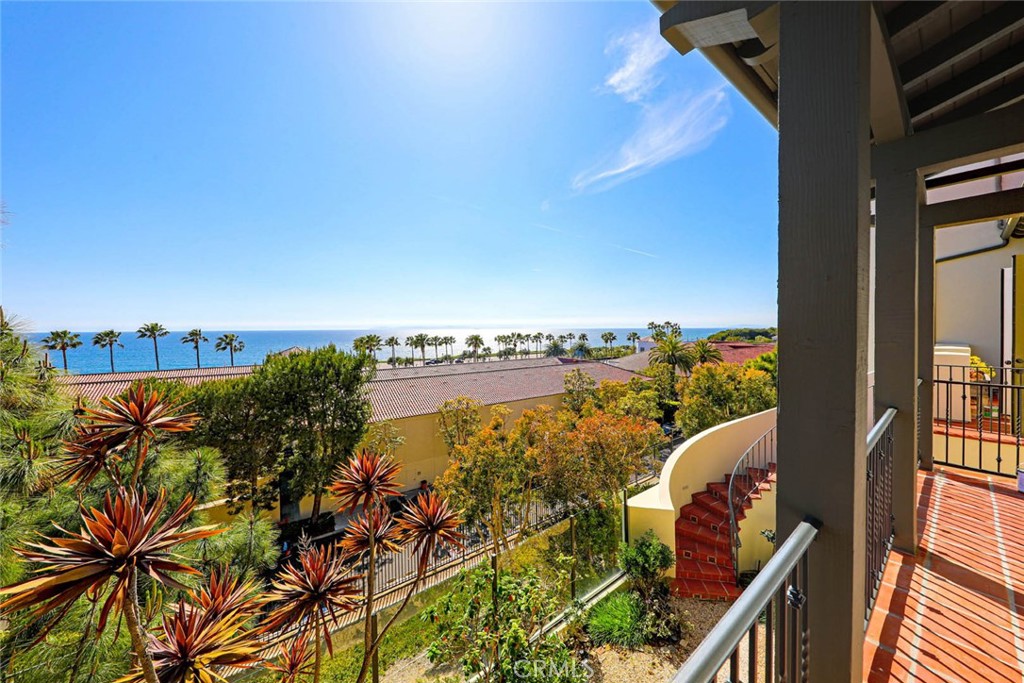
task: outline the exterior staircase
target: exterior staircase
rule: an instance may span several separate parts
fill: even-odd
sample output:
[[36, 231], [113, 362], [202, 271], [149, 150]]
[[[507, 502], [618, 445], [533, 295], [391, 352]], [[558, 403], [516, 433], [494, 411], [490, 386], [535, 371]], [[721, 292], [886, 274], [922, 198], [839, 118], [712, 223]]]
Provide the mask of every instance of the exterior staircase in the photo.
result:
[[[742, 590], [736, 585], [731, 546], [728, 498], [729, 479], [733, 476], [727, 473], [723, 481], [708, 483], [705, 490], [692, 495], [692, 502], [682, 507], [676, 523], [676, 578], [670, 581], [673, 593], [681, 597], [690, 597], [707, 600], [734, 600]], [[770, 464], [768, 471], [748, 467], [747, 474], [737, 479], [735, 494], [746, 498], [742, 508], [737, 513], [737, 522], [741, 523], [754, 501], [761, 498], [761, 491], [769, 488], [775, 480], [775, 464]]]

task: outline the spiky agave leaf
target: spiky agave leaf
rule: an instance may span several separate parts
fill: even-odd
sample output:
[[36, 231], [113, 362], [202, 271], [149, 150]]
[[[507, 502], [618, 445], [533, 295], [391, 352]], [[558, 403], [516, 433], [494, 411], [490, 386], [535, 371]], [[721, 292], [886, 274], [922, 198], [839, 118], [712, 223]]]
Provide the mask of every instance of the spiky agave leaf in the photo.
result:
[[81, 487], [87, 486], [103, 471], [109, 472], [117, 484], [118, 475], [117, 466], [121, 460], [118, 454], [118, 444], [112, 444], [110, 439], [99, 438], [95, 429], [88, 427], [79, 427], [74, 439], [64, 442], [64, 452], [55, 459], [55, 468], [52, 479], [56, 482], [64, 482]]
[[[298, 628], [300, 635], [315, 628], [319, 619], [329, 619], [333, 625], [338, 626], [338, 617], [357, 608], [361, 595], [361, 575], [355, 574], [352, 568], [344, 563], [344, 557], [333, 544], [309, 549], [300, 554], [297, 561], [284, 565], [279, 571], [263, 601], [274, 604], [262, 629], [271, 631], [287, 628]], [[327, 638], [328, 651], [332, 648], [331, 639]]]
[[89, 437], [80, 443], [84, 445], [94, 442], [104, 442], [109, 450], [126, 449], [139, 444], [133, 475], [133, 479], [137, 476], [148, 451], [148, 444], [159, 433], [177, 433], [191, 431], [199, 419], [199, 415], [180, 413], [189, 404], [179, 404], [165, 399], [159, 390], [147, 390], [142, 384], [137, 384], [121, 396], [103, 398], [99, 409], [84, 408], [82, 418], [89, 430]]
[[400, 484], [395, 480], [402, 466], [387, 455], [381, 455], [367, 450], [363, 450], [349, 459], [347, 463], [339, 468], [335, 482], [330, 487], [330, 491], [340, 499], [340, 509], [350, 512], [360, 505], [365, 512], [373, 503], [383, 503], [387, 498], [401, 495]]
[[373, 534], [377, 554], [397, 552], [404, 546], [404, 538], [393, 517], [387, 512], [380, 509], [371, 511], [365, 512], [350, 522], [339, 544], [347, 553], [356, 555], [368, 552], [371, 530]]
[[[221, 614], [206, 610], [197, 605], [180, 603], [172, 613], [165, 616], [156, 634], [148, 634], [148, 649], [160, 683], [227, 683], [226, 672], [253, 667], [262, 660], [258, 654], [262, 646], [255, 631], [243, 628], [247, 617], [241, 613]], [[141, 670], [137, 669], [121, 679], [117, 683], [141, 683], [146, 680]]]
[[12, 596], [0, 604], [0, 616], [35, 606], [34, 615], [55, 611], [58, 616], [52, 623], [57, 623], [79, 596], [97, 597], [109, 580], [115, 581], [103, 605], [96, 631], [102, 631], [112, 610], [120, 611], [127, 597], [133, 569], [147, 574], [157, 582], [185, 589], [171, 574], [200, 574], [197, 570], [179, 561], [171, 552], [175, 546], [214, 535], [222, 531], [211, 526], [180, 530], [180, 526], [192, 511], [195, 502], [189, 497], [157, 528], [157, 523], [166, 505], [166, 492], [162, 489], [150, 505], [146, 492], [139, 494], [120, 487], [113, 497], [108, 490], [102, 509], [79, 510], [84, 526], [77, 534], [53, 525], [67, 537], [43, 538], [49, 543], [29, 543], [13, 551], [28, 561], [41, 565], [34, 578], [0, 589], [0, 595]]
[[413, 543], [413, 550], [419, 554], [420, 572], [424, 571], [436, 547], [462, 547], [463, 534], [459, 530], [462, 520], [457, 512], [452, 511], [447, 500], [432, 492], [416, 497], [416, 498], [405, 506], [398, 520], [398, 526], [407, 542]]
[[238, 615], [248, 618], [257, 613], [260, 604], [255, 600], [257, 582], [231, 574], [225, 567], [212, 572], [206, 584], [190, 593], [192, 601], [200, 608], [210, 613], [224, 617]]
[[312, 652], [310, 646], [308, 634], [304, 634], [298, 638], [289, 646], [285, 646], [276, 661], [269, 661], [265, 664], [267, 669], [281, 674], [278, 683], [300, 683], [313, 674]]

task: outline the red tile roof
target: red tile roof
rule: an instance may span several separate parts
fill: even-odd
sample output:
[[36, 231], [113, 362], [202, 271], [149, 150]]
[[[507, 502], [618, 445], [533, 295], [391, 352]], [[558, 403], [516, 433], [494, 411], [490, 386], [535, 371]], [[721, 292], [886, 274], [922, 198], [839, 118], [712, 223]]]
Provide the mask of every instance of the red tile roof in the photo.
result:
[[[501, 361], [379, 370], [369, 386], [374, 421], [402, 418], [435, 413], [439, 404], [446, 400], [462, 395], [470, 396], [487, 405], [558, 395], [564, 392], [564, 375], [573, 369], [580, 369], [599, 382], [606, 379], [626, 382], [635, 375], [631, 372], [599, 362], [542, 358], [536, 359]], [[58, 376], [58, 382], [67, 387], [70, 393], [95, 401], [105, 396], [118, 394], [128, 388], [132, 381], [149, 377], [180, 381], [193, 386], [202, 382], [251, 375], [257, 365], [236, 367]]]
[[762, 354], [770, 352], [776, 348], [776, 342], [755, 343], [751, 342], [709, 342], [713, 345], [722, 353], [723, 358], [723, 362], [736, 363], [741, 364], [748, 360], [753, 359]]

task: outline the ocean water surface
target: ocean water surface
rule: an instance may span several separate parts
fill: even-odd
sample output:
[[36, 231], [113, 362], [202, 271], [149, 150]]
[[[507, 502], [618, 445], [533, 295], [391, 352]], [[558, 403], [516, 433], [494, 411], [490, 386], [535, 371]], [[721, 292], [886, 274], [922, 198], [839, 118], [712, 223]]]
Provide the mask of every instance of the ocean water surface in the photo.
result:
[[[455, 354], [461, 353], [465, 346], [465, 339], [472, 334], [480, 334], [493, 350], [499, 349], [494, 336], [511, 332], [552, 334], [587, 333], [590, 346], [603, 346], [600, 334], [610, 331], [617, 335], [616, 344], [625, 344], [627, 333], [635, 331], [645, 337], [650, 332], [645, 328], [523, 328], [458, 328], [425, 329], [389, 328], [369, 330], [299, 330], [235, 331], [245, 344], [244, 350], [235, 354], [235, 365], [260, 364], [267, 354], [294, 347], [315, 348], [332, 343], [342, 349], [351, 350], [353, 339], [371, 333], [380, 335], [382, 340], [394, 335], [404, 342], [406, 338], [419, 333], [431, 335], [456, 337]], [[125, 348], [114, 347], [114, 365], [116, 372], [155, 370], [154, 348], [151, 339], [139, 339], [134, 331], [125, 331], [120, 339]], [[78, 374], [111, 372], [109, 350], [91, 345], [95, 331], [77, 331], [84, 346], [67, 351], [68, 371]], [[186, 331], [176, 330], [158, 340], [161, 370], [196, 367], [195, 351], [191, 344], [180, 343]], [[214, 351], [214, 341], [228, 330], [202, 330], [210, 342], [200, 345], [200, 363], [202, 367], [229, 366], [229, 353]], [[682, 330], [685, 340], [698, 339], [725, 328], [690, 328]], [[50, 351], [50, 362], [58, 368], [64, 367], [60, 351]], [[40, 342], [48, 333], [36, 332], [27, 335], [31, 341]], [[400, 346], [395, 349], [398, 356], [410, 356], [410, 347]], [[382, 361], [391, 355], [391, 347], [386, 347], [377, 355]], [[427, 359], [434, 357], [434, 347], [427, 347]], [[439, 351], [443, 356], [443, 346]]]

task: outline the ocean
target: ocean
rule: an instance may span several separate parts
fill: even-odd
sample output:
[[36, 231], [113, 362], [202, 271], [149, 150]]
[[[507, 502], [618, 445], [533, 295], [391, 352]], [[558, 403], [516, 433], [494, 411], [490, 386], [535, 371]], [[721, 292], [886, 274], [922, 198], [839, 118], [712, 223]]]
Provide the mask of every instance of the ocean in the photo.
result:
[[[333, 343], [341, 349], [351, 350], [353, 339], [373, 332], [385, 339], [393, 335], [401, 340], [418, 333], [456, 337], [455, 354], [462, 353], [466, 336], [479, 333], [487, 344], [497, 351], [494, 336], [515, 331], [527, 333], [527, 328], [435, 328], [431, 329], [386, 328], [370, 330], [307, 330], [235, 331], [245, 343], [244, 350], [235, 354], [235, 365], [260, 364], [267, 354], [293, 347], [314, 348]], [[120, 339], [125, 348], [114, 347], [115, 371], [143, 371], [155, 369], [153, 346], [151, 339], [138, 339], [134, 331], [125, 331]], [[94, 332], [79, 332], [83, 347], [67, 350], [68, 371], [77, 374], [110, 372], [109, 350], [91, 345]], [[179, 369], [196, 367], [196, 360], [193, 346], [179, 342], [186, 331], [177, 330], [158, 340], [161, 369]], [[644, 336], [650, 334], [646, 328], [540, 328], [530, 328], [529, 333], [541, 332], [545, 334], [587, 333], [590, 346], [602, 346], [601, 334], [609, 330], [617, 335], [616, 344], [625, 344], [627, 333], [635, 331]], [[200, 362], [203, 367], [229, 366], [229, 353], [214, 351], [214, 341], [227, 330], [203, 330], [210, 342], [200, 345]], [[690, 328], [682, 330], [685, 340], [700, 339], [723, 328]], [[50, 351], [51, 364], [59, 368], [63, 367], [60, 351]], [[27, 334], [29, 340], [38, 343], [48, 333], [41, 332]], [[391, 356], [391, 349], [387, 346], [377, 354], [381, 361]], [[409, 347], [397, 347], [396, 352], [400, 357], [410, 355]], [[433, 347], [427, 347], [427, 358], [433, 358]]]

